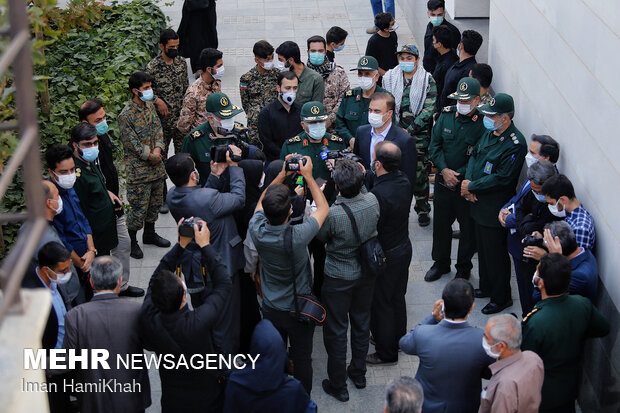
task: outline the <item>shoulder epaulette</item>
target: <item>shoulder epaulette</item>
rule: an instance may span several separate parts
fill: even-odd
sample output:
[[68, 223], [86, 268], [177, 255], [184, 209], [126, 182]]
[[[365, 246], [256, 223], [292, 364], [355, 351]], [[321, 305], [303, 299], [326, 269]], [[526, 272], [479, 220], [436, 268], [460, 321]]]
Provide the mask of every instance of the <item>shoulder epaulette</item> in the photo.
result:
[[354, 93], [352, 89], [350, 89], [345, 92], [345, 97], [349, 97], [353, 96]]
[[451, 106], [447, 106], [443, 107], [442, 112], [443, 113], [447, 113], [454, 112], [456, 110], [456, 106], [454, 105], [449, 105]]
[[533, 308], [523, 319], [523, 323], [526, 323], [531, 316], [540, 310], [540, 308]]
[[293, 144], [291, 143], [301, 142], [301, 138], [297, 135], [297, 136], [291, 138], [287, 140], [287, 143]]
[[330, 140], [336, 142], [343, 142], [343, 139], [340, 137], [336, 135], [332, 134], [330, 137]]
[[518, 145], [519, 143], [519, 142], [518, 138], [514, 132], [510, 134], [510, 137], [515, 145]]
[[195, 140], [202, 137], [204, 135], [203, 131], [199, 130], [196, 130], [190, 134], [191, 139], [194, 140]]

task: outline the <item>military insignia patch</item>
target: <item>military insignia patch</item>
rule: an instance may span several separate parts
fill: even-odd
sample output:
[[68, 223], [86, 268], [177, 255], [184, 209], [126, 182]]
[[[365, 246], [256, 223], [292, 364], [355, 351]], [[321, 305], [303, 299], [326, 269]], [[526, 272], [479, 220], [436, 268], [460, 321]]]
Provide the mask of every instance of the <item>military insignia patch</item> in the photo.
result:
[[366, 66], [368, 64], [368, 60], [367, 58], [363, 58], [360, 60], [360, 64], [363, 66]]
[[348, 97], [352, 96], [353, 94], [353, 90], [350, 89], [346, 91], [345, 96]]
[[487, 174], [491, 174], [493, 166], [493, 164], [489, 162], [487, 162], [483, 170], [484, 173]]
[[334, 135], [332, 134], [330, 138], [331, 141], [338, 142], [343, 142], [342, 138], [338, 137], [340, 136]]
[[196, 139], [201, 137], [204, 134], [199, 130], [195, 131], [191, 134], [192, 139]]
[[228, 106], [229, 102], [227, 98], [226, 97], [222, 97], [220, 100], [220, 104], [223, 106]]
[[478, 115], [474, 115], [472, 118], [472, 121], [476, 122], [478, 118]]
[[468, 87], [467, 85], [468, 84], [464, 82], [462, 83], [461, 84], [459, 88], [462, 91], [466, 91]]
[[81, 167], [80, 169], [79, 167], [75, 169], [76, 177], [80, 177], [81, 175]]
[[301, 140], [299, 136], [295, 136], [295, 137], [289, 139], [288, 142], [289, 143], [291, 143], [300, 142]]
[[317, 115], [321, 112], [320, 111], [319, 107], [315, 105], [316, 106], [312, 106], [310, 110], [312, 114]]
[[494, 106], [495, 104], [495, 99], [493, 98], [491, 98], [489, 102], [489, 103], [490, 106]]

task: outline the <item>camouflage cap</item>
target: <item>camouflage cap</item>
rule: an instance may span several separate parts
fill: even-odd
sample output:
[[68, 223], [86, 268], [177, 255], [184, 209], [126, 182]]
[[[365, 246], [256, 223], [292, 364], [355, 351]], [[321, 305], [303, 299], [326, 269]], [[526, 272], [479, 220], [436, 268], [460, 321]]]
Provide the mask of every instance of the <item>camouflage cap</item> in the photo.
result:
[[415, 55], [417, 57], [419, 57], [419, 51], [417, 47], [412, 44], [402, 45], [401, 49], [396, 52], [396, 55], [403, 53], [407, 53]]
[[328, 116], [325, 109], [323, 103], [316, 101], [311, 101], [304, 104], [301, 109], [301, 120], [307, 122], [313, 122], [324, 121], [328, 120]]
[[471, 100], [480, 95], [480, 85], [479, 81], [473, 78], [469, 77], [464, 77], [459, 81], [456, 92], [449, 95], [448, 98], [457, 100], [462, 101], [467, 101]]
[[356, 68], [351, 69], [351, 71], [360, 70], [366, 70], [377, 71], [379, 67], [378, 62], [375, 57], [369, 56], [364, 56], [359, 59], [358, 64]]
[[244, 110], [236, 106], [231, 104], [230, 100], [227, 95], [221, 92], [213, 93], [214, 94], [209, 95], [206, 101], [206, 112], [215, 114], [218, 118], [225, 119], [231, 118]]
[[478, 111], [486, 115], [494, 115], [508, 113], [514, 111], [514, 102], [512, 96], [504, 93], [498, 93], [495, 97], [490, 100], [489, 104], [479, 106]]

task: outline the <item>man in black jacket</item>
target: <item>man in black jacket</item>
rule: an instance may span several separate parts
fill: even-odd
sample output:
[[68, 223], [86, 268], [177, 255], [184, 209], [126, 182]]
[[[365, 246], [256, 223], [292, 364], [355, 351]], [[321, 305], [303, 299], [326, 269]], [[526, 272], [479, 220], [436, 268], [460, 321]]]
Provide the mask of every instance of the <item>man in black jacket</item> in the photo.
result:
[[380, 206], [380, 215], [377, 227], [379, 241], [386, 255], [388, 267], [376, 281], [371, 310], [371, 331], [375, 341], [376, 352], [366, 357], [366, 363], [371, 365], [386, 364], [395, 364], [398, 359], [398, 340], [407, 333], [407, 323], [405, 295], [407, 287], [409, 265], [412, 257], [412, 246], [409, 239], [408, 226], [409, 215], [412, 199], [411, 185], [406, 176], [399, 170], [401, 162], [401, 151], [393, 142], [383, 141], [376, 145], [371, 168], [377, 176], [371, 192], [376, 196]]
[[[445, 28], [449, 30], [451, 40], [448, 44], [444, 43], [442, 47], [451, 48], [455, 48], [461, 40], [461, 35], [458, 29], [451, 23], [446, 20], [445, 5], [445, 0], [429, 0], [427, 3], [428, 15], [430, 20], [427, 26], [424, 38], [424, 47], [423, 66], [426, 71], [430, 73], [434, 73], [437, 61], [440, 55], [439, 51], [435, 49], [433, 40], [434, 28], [439, 27]], [[439, 80], [435, 78], [436, 83]]]
[[[232, 287], [230, 276], [218, 253], [210, 243], [210, 233], [205, 221], [199, 220], [199, 224], [194, 226], [194, 238], [201, 250], [203, 260], [213, 285], [213, 289], [204, 291], [203, 304], [191, 311], [186, 304], [186, 289], [179, 275], [180, 260], [186, 246], [192, 241], [191, 237], [180, 236], [179, 241], [162, 259], [152, 277], [142, 306], [141, 323], [141, 335], [146, 348], [160, 355], [173, 354], [178, 361], [183, 356], [187, 361], [195, 354], [201, 355], [218, 353], [213, 343], [212, 330], [218, 319]], [[219, 370], [195, 369], [189, 368], [175, 369], [160, 368], [159, 372], [162, 385], [161, 407], [163, 413], [170, 412], [177, 413], [203, 411], [221, 411], [223, 404], [223, 386], [219, 379], [221, 374]]]

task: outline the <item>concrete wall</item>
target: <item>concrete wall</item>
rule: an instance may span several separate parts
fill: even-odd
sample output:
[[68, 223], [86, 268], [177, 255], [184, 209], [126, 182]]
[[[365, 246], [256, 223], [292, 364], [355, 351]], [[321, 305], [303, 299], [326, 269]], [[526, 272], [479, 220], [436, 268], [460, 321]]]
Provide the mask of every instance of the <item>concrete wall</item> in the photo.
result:
[[493, 85], [496, 92], [506, 92], [514, 96], [516, 107], [515, 125], [527, 136], [533, 133], [551, 135], [562, 144], [559, 169], [568, 176], [575, 185], [578, 198], [594, 217], [597, 233], [596, 252], [602, 281], [599, 308], [612, 319], [612, 332], [608, 338], [589, 343], [581, 404], [585, 411], [619, 411], [618, 396], [613, 396], [620, 370], [619, 318], [617, 309], [620, 305], [620, 223], [618, 207], [620, 203], [620, 144], [615, 126], [620, 116], [620, 77], [617, 69], [620, 59], [617, 53], [620, 49], [620, 3], [616, 0], [492, 0], [490, 10], [489, 45], [489, 63], [494, 69]]

